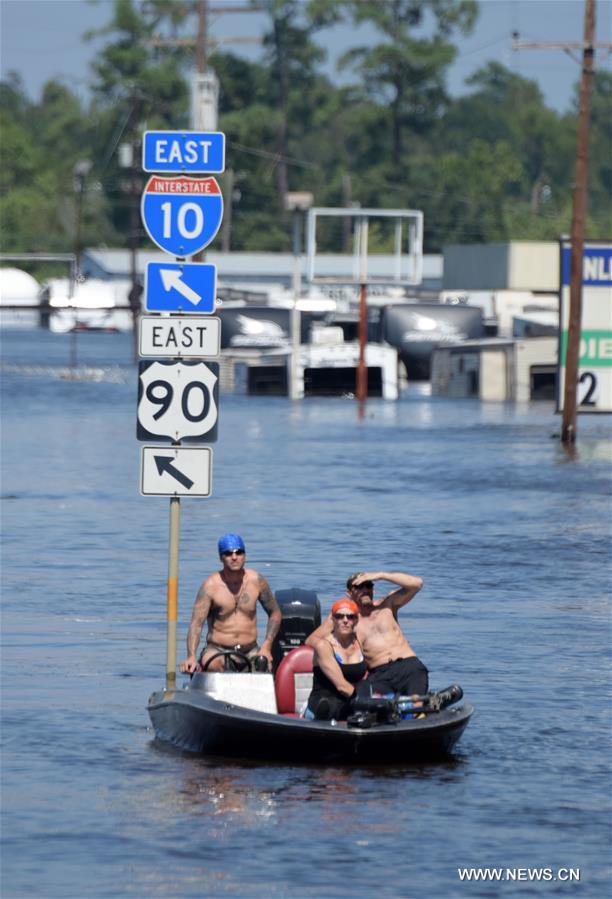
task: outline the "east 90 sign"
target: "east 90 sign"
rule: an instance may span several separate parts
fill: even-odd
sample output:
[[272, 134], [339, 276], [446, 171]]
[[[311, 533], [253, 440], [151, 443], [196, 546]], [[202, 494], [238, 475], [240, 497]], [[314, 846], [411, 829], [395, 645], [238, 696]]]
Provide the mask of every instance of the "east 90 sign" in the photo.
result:
[[201, 442], [205, 439], [206, 444], [217, 440], [219, 367], [217, 363], [206, 363], [199, 361], [155, 361], [140, 361], [139, 370], [137, 425], [137, 439], [142, 440]]
[[223, 214], [223, 200], [220, 187], [215, 178], [196, 178], [188, 177], [168, 178], [153, 176], [148, 181], [142, 196], [141, 215], [144, 226], [151, 240], [164, 251], [181, 258], [196, 254], [210, 244], [219, 230]]

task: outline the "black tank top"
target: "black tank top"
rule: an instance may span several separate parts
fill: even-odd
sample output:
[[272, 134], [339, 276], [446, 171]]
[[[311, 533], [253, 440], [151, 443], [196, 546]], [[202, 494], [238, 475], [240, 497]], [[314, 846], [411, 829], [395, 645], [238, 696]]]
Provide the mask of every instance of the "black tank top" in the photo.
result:
[[[308, 702], [308, 708], [314, 713], [317, 718], [336, 718], [343, 721], [349, 713], [349, 700], [337, 690], [333, 683], [324, 673], [320, 666], [314, 665], [313, 670], [313, 681], [312, 690]], [[366, 675], [367, 666], [363, 656], [359, 662], [345, 663], [335, 649], [334, 654], [344, 678], [351, 684], [356, 684]], [[327, 713], [323, 715], [320, 714], [319, 704], [322, 700], [326, 700]]]
[[[327, 677], [319, 666], [313, 666], [313, 692], [320, 696], [331, 696], [337, 698], [346, 699], [336, 688], [330, 679]], [[363, 678], [367, 670], [367, 665], [363, 659], [359, 662], [353, 663], [338, 663], [344, 678], [350, 683], [355, 684]]]

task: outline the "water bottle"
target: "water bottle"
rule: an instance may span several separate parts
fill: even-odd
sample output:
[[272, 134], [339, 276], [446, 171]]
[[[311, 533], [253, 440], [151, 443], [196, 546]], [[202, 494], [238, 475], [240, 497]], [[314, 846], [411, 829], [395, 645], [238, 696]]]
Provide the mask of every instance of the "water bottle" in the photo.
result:
[[398, 701], [398, 710], [400, 714], [400, 718], [403, 720], [412, 719], [414, 716], [412, 712], [413, 706], [413, 702], [409, 699], [405, 697], [401, 697]]

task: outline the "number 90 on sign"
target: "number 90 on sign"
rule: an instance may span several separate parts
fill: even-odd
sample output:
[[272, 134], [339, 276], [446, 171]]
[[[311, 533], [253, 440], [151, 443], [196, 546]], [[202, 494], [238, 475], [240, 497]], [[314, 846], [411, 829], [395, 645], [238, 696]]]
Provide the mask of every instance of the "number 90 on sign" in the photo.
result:
[[139, 370], [137, 421], [137, 439], [147, 440], [198, 442], [215, 442], [217, 438], [219, 367], [217, 363], [206, 363], [199, 361], [140, 361]]

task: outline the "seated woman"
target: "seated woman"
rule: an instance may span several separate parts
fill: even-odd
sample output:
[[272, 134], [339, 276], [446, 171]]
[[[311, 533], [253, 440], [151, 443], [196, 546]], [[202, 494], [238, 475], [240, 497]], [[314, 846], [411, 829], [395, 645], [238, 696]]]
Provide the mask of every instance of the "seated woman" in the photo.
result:
[[332, 633], [318, 641], [314, 647], [313, 668], [313, 686], [304, 716], [309, 719], [326, 720], [332, 719], [345, 720], [350, 713], [350, 700], [356, 691], [355, 684], [364, 677], [367, 668], [355, 631], [358, 618], [358, 607], [351, 599], [340, 599], [332, 607]]

